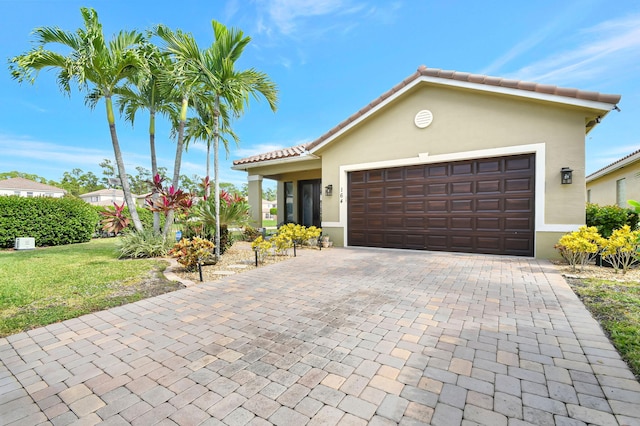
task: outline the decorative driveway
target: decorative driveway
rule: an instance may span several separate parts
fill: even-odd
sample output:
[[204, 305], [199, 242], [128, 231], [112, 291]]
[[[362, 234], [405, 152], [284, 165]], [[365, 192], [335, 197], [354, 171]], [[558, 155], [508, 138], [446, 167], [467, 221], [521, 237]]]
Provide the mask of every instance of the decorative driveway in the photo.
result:
[[524, 258], [409, 251], [336, 248], [319, 252], [306, 250], [293, 259], [142, 301], [0, 339], [0, 424], [91, 424], [268, 425], [396, 424], [471, 425], [640, 425], [640, 386], [596, 323], [550, 262]]

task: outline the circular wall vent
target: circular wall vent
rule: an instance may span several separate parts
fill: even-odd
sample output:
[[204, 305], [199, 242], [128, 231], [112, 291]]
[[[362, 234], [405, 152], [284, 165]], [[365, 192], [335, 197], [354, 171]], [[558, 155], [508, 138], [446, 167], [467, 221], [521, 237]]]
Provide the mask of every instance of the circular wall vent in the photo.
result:
[[424, 128], [428, 127], [431, 123], [433, 119], [433, 114], [428, 110], [420, 110], [416, 115], [414, 119], [414, 121], [415, 125], [419, 128]]

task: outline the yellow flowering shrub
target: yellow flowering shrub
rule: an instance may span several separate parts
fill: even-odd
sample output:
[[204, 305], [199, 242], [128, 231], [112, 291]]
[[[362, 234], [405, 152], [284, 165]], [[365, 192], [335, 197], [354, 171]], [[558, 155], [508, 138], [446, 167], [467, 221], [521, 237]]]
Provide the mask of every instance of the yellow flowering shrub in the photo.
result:
[[280, 255], [286, 254], [289, 248], [293, 247], [293, 242], [291, 238], [287, 235], [283, 233], [278, 233], [270, 239], [275, 249], [276, 254], [282, 254]]
[[596, 227], [581, 226], [578, 231], [562, 236], [555, 248], [558, 249], [563, 258], [572, 266], [574, 271], [579, 264], [581, 269], [588, 263], [593, 260], [596, 255], [604, 244], [606, 240], [600, 236]]
[[282, 235], [289, 238], [298, 245], [301, 245], [307, 243], [311, 240], [316, 240], [322, 234], [322, 229], [314, 226], [307, 227], [297, 224], [290, 223], [281, 226], [278, 230], [278, 235]]
[[184, 238], [177, 242], [169, 252], [170, 255], [176, 258], [179, 263], [183, 265], [187, 269], [192, 270], [196, 268], [199, 262], [207, 260], [211, 257], [215, 246], [214, 243], [209, 240], [198, 237], [191, 238], [193, 239]]
[[264, 261], [264, 259], [272, 247], [272, 242], [264, 240], [263, 236], [258, 236], [251, 244], [252, 249], [256, 251], [258, 254], [260, 261]]
[[637, 255], [640, 248], [640, 244], [639, 240], [640, 234], [639, 230], [631, 231], [629, 224], [613, 231], [609, 239], [607, 239], [603, 245], [602, 253], [602, 257], [612, 265], [616, 272], [622, 270], [624, 275], [637, 258]]

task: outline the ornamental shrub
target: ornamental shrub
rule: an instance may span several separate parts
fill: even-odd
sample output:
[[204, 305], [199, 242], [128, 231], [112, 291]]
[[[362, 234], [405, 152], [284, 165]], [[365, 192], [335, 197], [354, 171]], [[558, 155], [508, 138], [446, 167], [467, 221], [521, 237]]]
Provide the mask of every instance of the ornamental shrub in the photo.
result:
[[253, 250], [257, 251], [258, 255], [260, 261], [263, 262], [269, 251], [272, 247], [271, 241], [264, 240], [262, 236], [258, 236], [252, 243], [251, 246]]
[[589, 227], [585, 226], [581, 226], [578, 231], [562, 236], [555, 248], [558, 249], [563, 258], [571, 265], [574, 271], [579, 264], [581, 269], [588, 263], [592, 261], [600, 250], [600, 247], [604, 245], [606, 240], [598, 233], [598, 229], [594, 226]]
[[165, 236], [161, 233], [156, 233], [150, 228], [146, 228], [141, 232], [135, 231], [129, 232], [122, 236], [116, 243], [117, 247], [120, 252], [120, 258], [144, 258], [163, 257], [167, 255], [173, 244], [174, 240]]
[[602, 249], [602, 257], [614, 267], [616, 273], [622, 269], [623, 274], [626, 273], [630, 266], [636, 261], [636, 257], [640, 247], [640, 231], [636, 230], [632, 232], [630, 226], [625, 224], [622, 228], [614, 230], [611, 236], [604, 243]]
[[85, 242], [90, 241], [99, 218], [94, 208], [82, 200], [71, 197], [56, 198], [40, 197], [0, 196], [0, 248], [10, 248], [14, 246], [15, 238], [24, 237], [34, 237], [36, 246], [51, 246]]
[[297, 245], [316, 243], [318, 238], [322, 234], [322, 229], [314, 226], [307, 227], [297, 224], [289, 223], [281, 226], [278, 230], [278, 234], [281, 234], [291, 239]]
[[586, 207], [586, 225], [597, 227], [599, 234], [605, 238], [609, 238], [614, 230], [622, 228], [625, 225], [629, 225], [631, 230], [635, 230], [638, 225], [638, 213], [631, 209], [625, 209], [616, 205], [610, 205], [602, 206], [592, 203], [588, 203]]
[[209, 261], [213, 255], [214, 243], [206, 239], [194, 237], [190, 239], [186, 238], [181, 239], [170, 251], [169, 254], [176, 258], [178, 262], [188, 270], [194, 270], [197, 266], [199, 262]]

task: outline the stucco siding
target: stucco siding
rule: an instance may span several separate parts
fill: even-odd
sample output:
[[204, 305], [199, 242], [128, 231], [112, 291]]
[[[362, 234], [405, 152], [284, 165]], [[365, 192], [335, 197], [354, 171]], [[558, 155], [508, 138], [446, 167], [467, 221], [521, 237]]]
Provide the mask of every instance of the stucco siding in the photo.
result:
[[[546, 197], [545, 210], [543, 219], [546, 223], [576, 225], [584, 222], [584, 111], [540, 102], [450, 88], [423, 86], [371, 116], [365, 121], [319, 151], [323, 160], [323, 185], [332, 183], [338, 195], [323, 204], [323, 221], [334, 222], [345, 221], [340, 216], [340, 190], [346, 190], [339, 174], [340, 166], [372, 163], [397, 159], [417, 158], [419, 154], [429, 154], [423, 158], [425, 162], [440, 155], [456, 153], [463, 159], [465, 152], [489, 151], [494, 154], [502, 148], [539, 144], [545, 144], [543, 188], [536, 188], [537, 196]], [[434, 117], [431, 125], [424, 129], [417, 128], [413, 122], [415, 114], [422, 109], [430, 110]], [[573, 185], [560, 185], [560, 170], [563, 166], [574, 169]], [[341, 187], [335, 188], [338, 181]]]
[[624, 207], [631, 207], [626, 204], [626, 200], [633, 200], [640, 201], [640, 161], [621, 168], [599, 178], [591, 181], [586, 184], [587, 191], [590, 191], [590, 202], [601, 205], [615, 205], [617, 202], [616, 196], [617, 192], [617, 182], [621, 179], [625, 179], [626, 196], [624, 202]]

